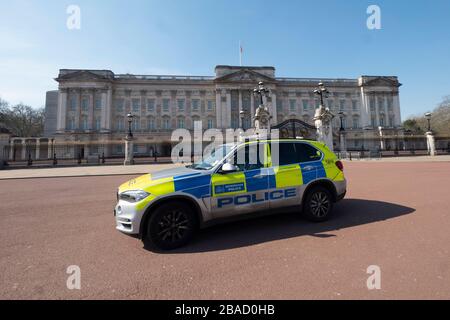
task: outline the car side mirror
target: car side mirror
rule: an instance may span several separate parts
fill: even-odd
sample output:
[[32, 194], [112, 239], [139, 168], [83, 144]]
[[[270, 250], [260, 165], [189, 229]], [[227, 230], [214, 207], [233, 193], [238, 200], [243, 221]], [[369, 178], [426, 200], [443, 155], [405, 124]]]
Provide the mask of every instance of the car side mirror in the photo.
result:
[[228, 163], [224, 163], [221, 168], [221, 173], [227, 174], [225, 173], [230, 173], [238, 171], [238, 169], [235, 165]]

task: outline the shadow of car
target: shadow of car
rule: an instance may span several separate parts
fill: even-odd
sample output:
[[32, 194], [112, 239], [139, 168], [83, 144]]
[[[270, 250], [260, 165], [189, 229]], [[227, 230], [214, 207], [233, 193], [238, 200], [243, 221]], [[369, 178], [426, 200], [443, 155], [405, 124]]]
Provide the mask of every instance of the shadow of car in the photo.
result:
[[285, 239], [307, 235], [322, 238], [332, 237], [336, 235], [326, 233], [342, 229], [372, 223], [394, 218], [414, 212], [415, 209], [397, 204], [380, 201], [357, 199], [345, 199], [335, 204], [333, 215], [328, 221], [320, 223], [314, 223], [301, 219], [298, 213], [283, 213], [252, 219], [233, 222], [214, 226], [200, 231], [190, 244], [184, 247], [174, 250], [166, 252], [171, 254], [182, 253], [191, 253], [223, 250], [253, 245], [276, 240]]

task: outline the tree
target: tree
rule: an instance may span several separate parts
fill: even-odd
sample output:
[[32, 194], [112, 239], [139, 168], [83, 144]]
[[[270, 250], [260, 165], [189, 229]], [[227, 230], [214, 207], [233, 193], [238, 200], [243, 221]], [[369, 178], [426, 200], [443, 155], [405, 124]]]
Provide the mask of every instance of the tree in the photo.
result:
[[[450, 135], [450, 95], [443, 98], [442, 102], [432, 111], [431, 123], [432, 131], [440, 135]], [[426, 132], [428, 127], [428, 123], [425, 117], [422, 115], [420, 116], [415, 116], [408, 119], [403, 122], [404, 128], [414, 133], [419, 134]]]
[[24, 137], [41, 136], [43, 132], [44, 124], [44, 108], [35, 109], [30, 106], [22, 104], [11, 106], [4, 100], [0, 99], [0, 124], [10, 130], [14, 136]]

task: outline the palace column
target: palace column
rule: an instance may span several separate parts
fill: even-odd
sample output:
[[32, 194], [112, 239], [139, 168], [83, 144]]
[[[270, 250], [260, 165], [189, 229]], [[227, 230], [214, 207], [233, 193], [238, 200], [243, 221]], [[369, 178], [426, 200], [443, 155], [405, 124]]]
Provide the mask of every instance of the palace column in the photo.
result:
[[22, 148], [21, 153], [21, 159], [24, 160], [26, 159], [26, 139], [21, 139], [21, 144]]
[[90, 131], [94, 129], [94, 114], [95, 96], [95, 89], [91, 89], [89, 102], [88, 107], [88, 128], [86, 128]]
[[231, 90], [227, 89], [226, 92], [226, 107], [224, 111], [225, 111], [225, 120], [224, 127], [227, 128], [231, 128]]
[[400, 105], [399, 96], [398, 92], [395, 92], [393, 96], [393, 109], [395, 118], [394, 120], [394, 124], [397, 128], [397, 126], [401, 126], [401, 120]]
[[58, 94], [57, 118], [57, 132], [64, 132], [66, 128], [66, 120], [67, 102], [68, 90], [64, 88], [60, 88]]
[[223, 128], [222, 119], [222, 114], [221, 95], [221, 91], [220, 89], [216, 89], [216, 124], [217, 128]]
[[81, 107], [81, 89], [77, 89], [76, 92], [76, 98], [77, 104], [75, 110], [75, 129], [78, 130], [80, 129]]
[[37, 138], [36, 141], [36, 147], [35, 156], [35, 160], [39, 160], [40, 158], [40, 138]]
[[254, 124], [253, 123], [253, 118], [255, 115], [255, 110], [254, 99], [254, 95], [252, 91], [250, 93], [250, 109], [251, 115], [250, 119], [252, 128]]
[[12, 139], [11, 139], [10, 143], [10, 147], [9, 160], [12, 161], [14, 160], [14, 141], [16, 140]]

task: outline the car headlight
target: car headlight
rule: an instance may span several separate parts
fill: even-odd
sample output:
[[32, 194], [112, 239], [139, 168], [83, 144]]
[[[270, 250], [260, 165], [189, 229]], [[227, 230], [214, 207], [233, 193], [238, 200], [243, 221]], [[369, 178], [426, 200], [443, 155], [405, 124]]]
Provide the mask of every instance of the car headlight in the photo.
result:
[[119, 194], [119, 199], [130, 202], [138, 202], [144, 199], [150, 195], [151, 194], [142, 190], [128, 190], [130, 191], [125, 191]]

